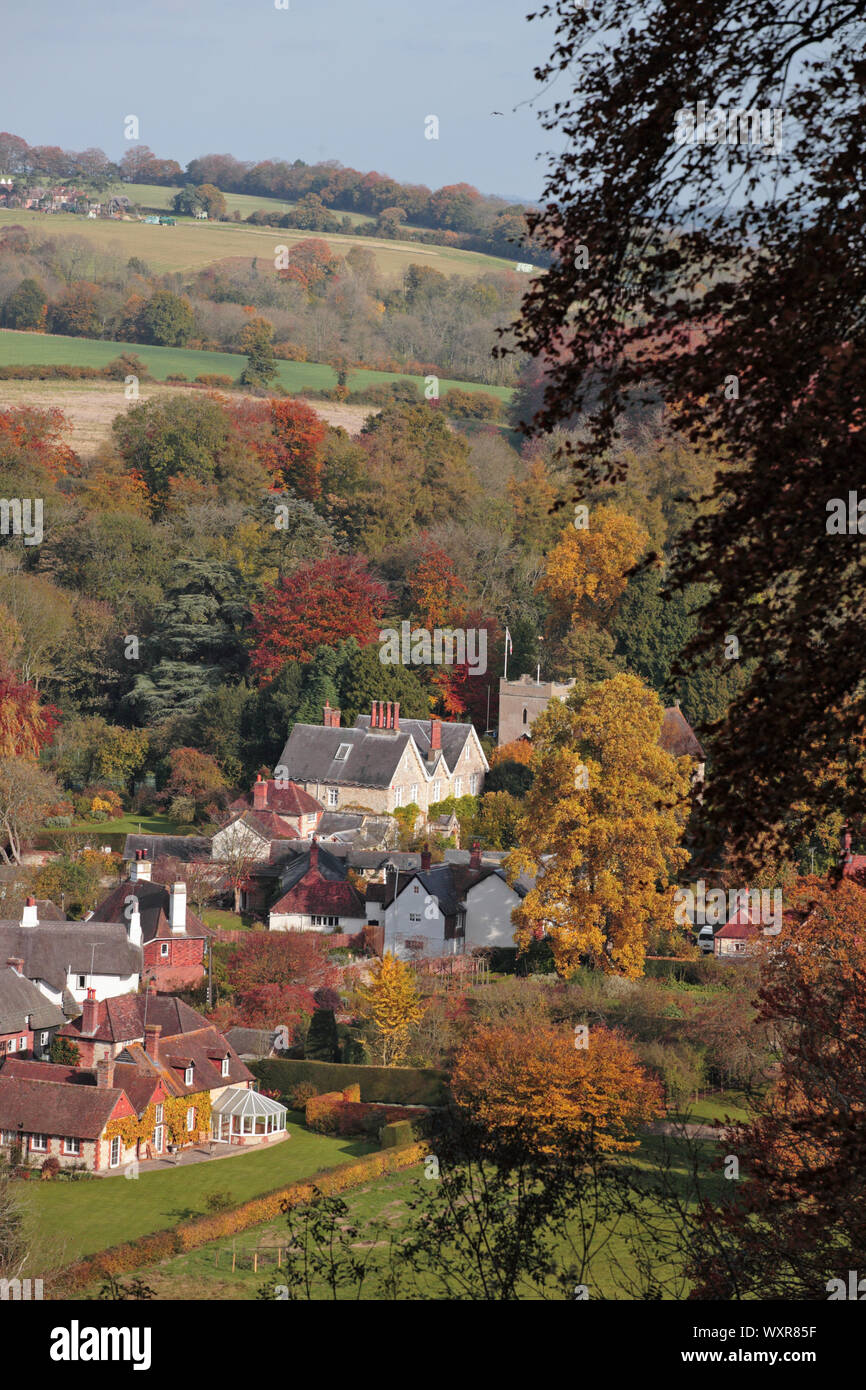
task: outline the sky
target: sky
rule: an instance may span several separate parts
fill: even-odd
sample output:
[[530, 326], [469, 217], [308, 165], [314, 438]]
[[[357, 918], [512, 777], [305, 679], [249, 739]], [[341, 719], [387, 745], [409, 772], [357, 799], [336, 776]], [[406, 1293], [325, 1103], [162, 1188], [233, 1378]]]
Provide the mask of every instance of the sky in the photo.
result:
[[[433, 187], [465, 180], [487, 193], [533, 201], [541, 195], [551, 137], [540, 127], [534, 67], [553, 49], [550, 21], [526, 23], [530, 0], [240, 0], [40, 0], [3, 0], [3, 81], [0, 93], [0, 128], [22, 136], [30, 145], [51, 144], [78, 150], [95, 145], [117, 160], [130, 145], [124, 138], [125, 117], [138, 116], [141, 143], [182, 165], [204, 153], [230, 153], [241, 159], [335, 159], [346, 165]], [[425, 117], [438, 116], [439, 139], [425, 139]], [[556, 90], [546, 92], [539, 105], [553, 101]]]

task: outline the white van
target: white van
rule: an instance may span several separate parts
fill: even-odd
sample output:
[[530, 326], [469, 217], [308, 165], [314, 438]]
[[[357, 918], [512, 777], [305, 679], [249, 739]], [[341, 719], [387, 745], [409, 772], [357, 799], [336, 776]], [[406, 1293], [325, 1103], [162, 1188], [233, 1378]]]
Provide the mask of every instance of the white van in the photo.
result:
[[697, 943], [703, 954], [714, 953], [714, 942], [715, 928], [709, 924], [704, 924], [698, 933], [697, 938]]

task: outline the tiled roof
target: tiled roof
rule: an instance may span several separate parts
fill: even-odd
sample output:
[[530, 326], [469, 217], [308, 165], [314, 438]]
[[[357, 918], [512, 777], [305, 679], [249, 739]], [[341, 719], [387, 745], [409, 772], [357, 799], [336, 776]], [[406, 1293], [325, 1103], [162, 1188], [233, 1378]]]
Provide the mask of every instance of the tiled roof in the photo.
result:
[[[305, 789], [290, 781], [285, 785], [277, 786], [275, 779], [269, 779], [265, 784], [267, 788], [266, 810], [277, 814], [296, 818], [315, 814], [324, 811], [323, 804], [309, 794]], [[253, 797], [245, 794], [237, 798], [230, 806], [231, 810], [253, 809]]]
[[245, 1028], [236, 1026], [226, 1030], [225, 1037], [227, 1041], [241, 1057], [247, 1056], [254, 1057], [268, 1057], [273, 1050], [277, 1033], [273, 1030]]
[[[73, 1085], [95, 1087], [97, 1083], [97, 1073], [95, 1069], [69, 1067], [48, 1062], [39, 1062], [8, 1057], [3, 1064], [0, 1076], [57, 1082]], [[112, 1090], [123, 1090], [139, 1117], [154, 1099], [155, 1094], [162, 1084], [160, 1076], [151, 1068], [144, 1069], [136, 1065], [116, 1062], [114, 1068]]]
[[[207, 1025], [193, 1032], [185, 1033], [180, 1037], [161, 1037], [158, 1046], [158, 1064], [148, 1055], [142, 1043], [131, 1043], [120, 1055], [121, 1059], [158, 1072], [162, 1077], [167, 1090], [174, 1096], [190, 1095], [203, 1090], [211, 1090], [252, 1080], [252, 1075], [223, 1035], [212, 1025]], [[229, 1075], [223, 1077], [220, 1064], [212, 1059], [211, 1054], [229, 1057]], [[183, 1071], [190, 1063], [194, 1067], [192, 1084], [186, 1084]]]
[[81, 1038], [120, 1043], [143, 1038], [145, 1022], [160, 1025], [163, 1036], [174, 1036], [198, 1029], [206, 1024], [205, 1018], [179, 999], [169, 995], [145, 993], [123, 995], [101, 1001], [97, 1006], [97, 1028], [91, 1033], [83, 1033], [81, 1016], [60, 1030], [63, 1035], [72, 1039]]
[[663, 750], [676, 757], [689, 756], [700, 762], [705, 761], [705, 753], [692, 728], [683, 715], [678, 705], [665, 708], [658, 744]]
[[39, 988], [28, 979], [21, 976], [12, 968], [0, 968], [0, 1035], [18, 1032], [25, 1028], [25, 1018], [30, 1015], [30, 1027], [35, 1030], [60, 1026], [65, 1023], [65, 1017], [61, 1010], [49, 1001]]
[[310, 850], [287, 869], [281, 881], [283, 893], [271, 908], [271, 913], [289, 913], [335, 915], [362, 918], [365, 912], [363, 899], [348, 880], [346, 866], [322, 848], [318, 847], [317, 866], [312, 867]]
[[93, 914], [93, 920], [101, 922], [127, 922], [124, 911], [128, 897], [133, 896], [138, 899], [143, 939], [145, 943], [155, 939], [178, 937], [206, 938], [213, 935], [187, 904], [185, 932], [173, 933], [169, 923], [170, 891], [167, 885], [147, 880], [134, 881], [127, 879], [116, 887], [98, 905]]
[[16, 1132], [20, 1125], [23, 1133], [39, 1133], [93, 1140], [99, 1138], [118, 1104], [125, 1097], [122, 1090], [86, 1086], [26, 1078], [7, 1077], [0, 1070], [0, 1128]]

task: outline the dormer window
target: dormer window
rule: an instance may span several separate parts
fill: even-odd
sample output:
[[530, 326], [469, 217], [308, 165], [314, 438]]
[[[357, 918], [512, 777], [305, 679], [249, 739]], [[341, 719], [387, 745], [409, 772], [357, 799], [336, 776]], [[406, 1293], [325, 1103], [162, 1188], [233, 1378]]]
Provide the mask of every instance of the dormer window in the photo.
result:
[[191, 1065], [186, 1067], [184, 1074], [184, 1085], [193, 1085], [194, 1069], [192, 1065]]
[[351, 751], [351, 743], [344, 743], [339, 746], [336, 756], [336, 761], [346, 761]]
[[221, 1068], [221, 1077], [229, 1077], [229, 1068], [230, 1060], [228, 1056], [227, 1056], [222, 1059]]

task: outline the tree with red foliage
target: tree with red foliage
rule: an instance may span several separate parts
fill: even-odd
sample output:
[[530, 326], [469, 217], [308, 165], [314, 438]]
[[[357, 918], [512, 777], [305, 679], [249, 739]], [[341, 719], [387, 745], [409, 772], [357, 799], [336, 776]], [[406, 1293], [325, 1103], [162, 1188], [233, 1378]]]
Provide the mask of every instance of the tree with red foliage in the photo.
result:
[[309, 292], [316, 292], [335, 273], [340, 263], [340, 258], [334, 255], [327, 242], [319, 238], [309, 238], [295, 244], [290, 251], [288, 268], [280, 273], [284, 278], [294, 280]]
[[59, 712], [53, 705], [41, 705], [35, 686], [28, 682], [21, 682], [0, 656], [0, 758], [18, 757], [36, 759], [44, 747], [52, 742], [54, 733], [59, 723]]
[[0, 469], [35, 465], [42, 470], [53, 480], [69, 475], [77, 475], [80, 470], [78, 455], [61, 439], [67, 423], [61, 411], [55, 408], [41, 409], [30, 407], [17, 407], [0, 411]]
[[463, 612], [460, 599], [466, 594], [466, 587], [455, 572], [452, 561], [445, 551], [431, 541], [422, 533], [418, 542], [423, 545], [423, 555], [407, 573], [406, 582], [412, 606], [412, 616], [429, 630], [459, 623]]
[[239, 993], [232, 1000], [221, 1003], [210, 1017], [221, 1028], [233, 1026], [266, 1029], [287, 1029], [288, 1040], [294, 1040], [304, 1019], [311, 1018], [316, 1008], [312, 993], [305, 986], [265, 983]]
[[355, 556], [333, 555], [311, 564], [303, 565], [266, 590], [263, 602], [253, 608], [254, 646], [250, 665], [267, 682], [290, 660], [310, 661], [318, 645], [336, 646], [342, 639], [354, 637], [362, 647], [376, 640], [380, 627], [380, 620], [389, 596], [386, 588], [370, 574], [364, 560]]
[[[302, 986], [310, 992], [320, 988], [332, 988], [339, 982], [339, 971], [329, 961], [326, 945], [318, 934], [305, 932], [254, 932], [228, 960], [228, 979], [238, 994], [245, 995], [261, 986]], [[310, 993], [311, 1013], [316, 1005]]]
[[727, 1204], [704, 1202], [685, 1232], [695, 1299], [824, 1300], [833, 1278], [846, 1281], [849, 1268], [862, 1270], [866, 1238], [866, 994], [866, 891], [849, 879], [834, 887], [814, 878], [806, 880], [791, 899], [782, 934], [771, 942], [762, 962], [759, 1018], [775, 1030], [781, 1054], [779, 1079], [766, 1098], [757, 1104], [753, 1121], [732, 1125], [725, 1139], [725, 1151], [738, 1156], [742, 1172]]
[[321, 448], [328, 431], [328, 424], [305, 402], [289, 398], [270, 400], [270, 416], [276, 456], [275, 480], [280, 486], [292, 489], [298, 495], [312, 501], [321, 495]]

